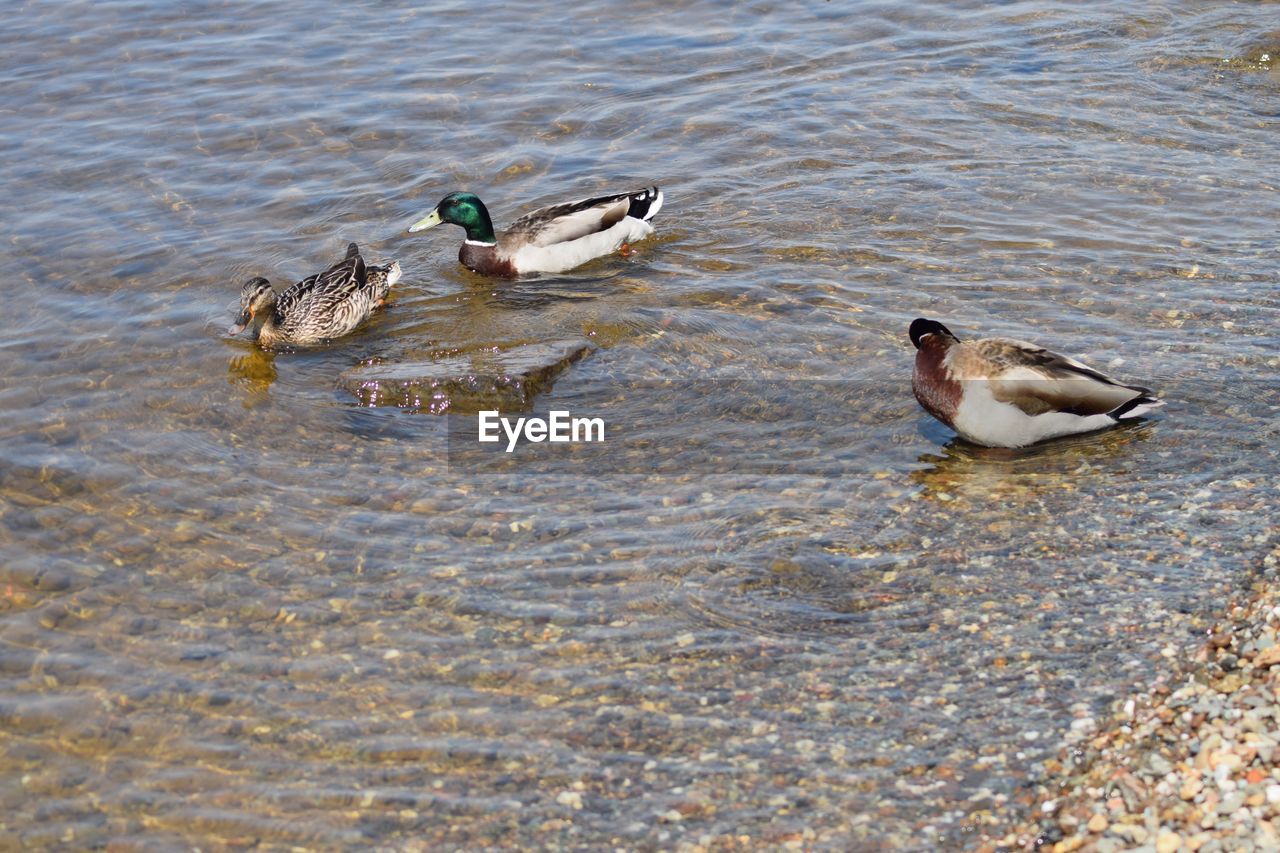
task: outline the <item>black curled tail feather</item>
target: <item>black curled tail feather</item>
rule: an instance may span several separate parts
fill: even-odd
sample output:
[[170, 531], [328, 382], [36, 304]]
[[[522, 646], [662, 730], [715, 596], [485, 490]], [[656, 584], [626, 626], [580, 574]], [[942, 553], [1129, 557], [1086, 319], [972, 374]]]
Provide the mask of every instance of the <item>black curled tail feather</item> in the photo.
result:
[[627, 215], [640, 220], [648, 220], [660, 210], [663, 202], [663, 195], [658, 186], [652, 186], [643, 190], [629, 194], [629, 207]]
[[1116, 421], [1141, 417], [1150, 410], [1164, 405], [1164, 401], [1156, 397], [1148, 389], [1134, 388], [1142, 393], [1106, 414]]

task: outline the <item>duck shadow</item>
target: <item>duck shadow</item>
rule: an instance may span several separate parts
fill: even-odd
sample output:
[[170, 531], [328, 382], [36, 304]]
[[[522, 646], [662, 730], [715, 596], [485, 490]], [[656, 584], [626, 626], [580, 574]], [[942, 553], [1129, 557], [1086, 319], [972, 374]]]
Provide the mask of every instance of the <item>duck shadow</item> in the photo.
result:
[[1109, 476], [1115, 476], [1114, 465], [1129, 468], [1148, 466], [1148, 454], [1134, 453], [1136, 448], [1155, 438], [1157, 420], [1137, 419], [1105, 430], [1063, 437], [1020, 448], [987, 447], [966, 441], [935, 422], [922, 424], [918, 431], [923, 439], [942, 445], [938, 450], [920, 454], [916, 461], [923, 466], [911, 474], [912, 481], [924, 487], [926, 496], [936, 493], [968, 493], [972, 498], [997, 494], [1000, 486], [1016, 481], [1093, 476], [1094, 468], [1106, 468]]
[[470, 292], [482, 294], [485, 302], [491, 306], [514, 310], [526, 310], [546, 307], [559, 302], [572, 302], [602, 298], [630, 289], [623, 275], [624, 270], [609, 270], [590, 274], [533, 274], [495, 284], [493, 280], [468, 273], [465, 283]]

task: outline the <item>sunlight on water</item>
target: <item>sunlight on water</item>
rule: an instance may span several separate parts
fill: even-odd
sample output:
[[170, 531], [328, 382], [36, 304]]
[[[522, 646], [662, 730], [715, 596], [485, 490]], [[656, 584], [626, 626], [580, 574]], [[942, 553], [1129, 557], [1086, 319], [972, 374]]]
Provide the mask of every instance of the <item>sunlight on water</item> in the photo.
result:
[[[1275, 535], [1277, 464], [1276, 117], [1280, 112], [1273, 5], [1183, 4], [1138, 15], [1126, 4], [690, 6], [602, 1], [566, 15], [561, 7], [224, 2], [182, 6], [143, 1], [32, 5], [6, 22], [0, 206], [6, 226], [0, 414], [0, 758], [4, 832], [23, 845], [93, 847], [142, 838], [166, 846], [670, 847], [961, 843], [1018, 790], [1073, 717], [1152, 677], [1165, 646], [1186, 649], [1225, 594], [1246, 584]], [[964, 334], [1032, 339], [1160, 392], [1169, 406], [1146, 423], [1015, 452], [966, 446], [911, 398], [909, 322], [935, 316]], [[657, 182], [667, 195], [655, 238], [565, 275], [493, 283], [458, 266], [459, 229], [403, 230], [450, 189], [480, 192], [500, 225], [540, 205]], [[262, 274], [280, 287], [330, 265], [350, 241], [405, 268], [387, 303], [356, 334], [315, 350], [266, 353], [226, 334], [243, 281]], [[464, 405], [496, 390], [537, 414], [557, 409], [604, 418], [612, 442], [478, 450]], [[451, 405], [403, 410], [355, 392], [371, 375], [440, 378]], [[530, 352], [576, 354], [530, 367]]]

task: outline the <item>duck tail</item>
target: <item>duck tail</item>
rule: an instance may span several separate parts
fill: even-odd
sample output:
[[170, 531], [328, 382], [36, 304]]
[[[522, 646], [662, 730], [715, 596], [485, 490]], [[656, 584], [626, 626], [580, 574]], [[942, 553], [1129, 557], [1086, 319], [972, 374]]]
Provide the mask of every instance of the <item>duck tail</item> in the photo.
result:
[[1151, 411], [1164, 405], [1164, 401], [1156, 397], [1148, 389], [1134, 388], [1140, 392], [1139, 395], [1106, 414], [1116, 421], [1139, 418]]
[[629, 197], [629, 207], [627, 215], [643, 221], [647, 221], [657, 214], [663, 205], [664, 197], [659, 187], [653, 186], [643, 190], [631, 193]]

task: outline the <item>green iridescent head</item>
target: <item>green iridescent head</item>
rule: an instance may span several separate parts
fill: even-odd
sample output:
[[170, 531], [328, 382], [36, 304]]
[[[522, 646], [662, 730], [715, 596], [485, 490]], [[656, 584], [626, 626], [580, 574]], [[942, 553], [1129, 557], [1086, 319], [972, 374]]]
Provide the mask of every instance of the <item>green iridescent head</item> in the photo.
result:
[[488, 212], [482, 201], [474, 194], [467, 192], [454, 192], [443, 198], [432, 212], [409, 227], [409, 232], [417, 232], [429, 229], [443, 222], [459, 225], [465, 229], [468, 240], [481, 243], [492, 244], [496, 240], [492, 223]]

